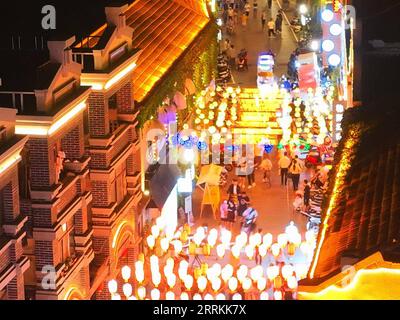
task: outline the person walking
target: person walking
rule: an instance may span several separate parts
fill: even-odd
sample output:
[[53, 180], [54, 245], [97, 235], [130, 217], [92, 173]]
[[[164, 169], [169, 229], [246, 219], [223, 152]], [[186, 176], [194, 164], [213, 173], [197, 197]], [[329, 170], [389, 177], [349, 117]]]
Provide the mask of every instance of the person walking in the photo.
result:
[[279, 159], [278, 165], [280, 170], [281, 182], [281, 186], [285, 185], [286, 187], [287, 183], [287, 179], [288, 169], [291, 163], [291, 159], [288, 156], [287, 152], [285, 152], [283, 157]]
[[267, 2], [268, 6], [268, 10], [269, 8], [271, 11], [272, 5], [272, 0], [268, 0]]
[[281, 10], [279, 10], [277, 16], [276, 15], [275, 25], [275, 29], [277, 34], [281, 34], [282, 30], [282, 26], [283, 16]]
[[245, 27], [247, 26], [248, 15], [244, 12], [241, 17], [242, 26]]
[[270, 188], [272, 186], [271, 181], [271, 173], [273, 165], [272, 164], [271, 160], [267, 157], [261, 162], [260, 168], [263, 170], [263, 180], [261, 180], [265, 183], [268, 182]]
[[238, 216], [242, 216], [244, 211], [247, 209], [249, 202], [250, 204], [250, 199], [246, 193], [245, 191], [242, 191], [238, 197], [239, 201], [237, 212], [238, 212]]
[[251, 8], [251, 6], [249, 2], [247, 1], [244, 8], [245, 10], [246, 15], [249, 16]]
[[228, 211], [228, 201], [226, 200], [221, 204], [220, 209], [220, 218], [224, 227], [226, 228], [227, 227]]
[[261, 17], [262, 32], [263, 30], [264, 32], [266, 22], [267, 20], [267, 13], [264, 11], [263, 10]]
[[236, 52], [235, 48], [233, 44], [232, 43], [228, 51], [227, 52], [228, 59], [229, 63], [231, 66], [235, 66], [236, 58]]
[[255, 179], [255, 165], [254, 160], [249, 160], [246, 164], [246, 170], [248, 185], [248, 189], [252, 189], [251, 188], [256, 186]]
[[296, 155], [289, 166], [289, 172], [291, 176], [293, 184], [293, 187], [294, 191], [297, 191], [298, 189], [300, 179], [300, 175], [302, 171], [302, 167], [297, 155]]
[[268, 35], [269, 37], [274, 36], [275, 36], [275, 23], [272, 17], [267, 24], [268, 28]]
[[233, 224], [234, 224], [237, 212], [237, 206], [233, 199], [231, 197], [227, 202], [227, 216], [226, 220], [227, 224], [227, 227], [232, 231]]
[[305, 210], [305, 211], [309, 208], [310, 202], [311, 187], [308, 180], [306, 178], [304, 181], [303, 197]]
[[238, 203], [238, 197], [241, 192], [241, 189], [239, 185], [238, 184], [238, 180], [233, 178], [232, 183], [229, 187], [227, 191], [229, 198], [235, 199], [233, 200], [235, 201], [233, 202]]

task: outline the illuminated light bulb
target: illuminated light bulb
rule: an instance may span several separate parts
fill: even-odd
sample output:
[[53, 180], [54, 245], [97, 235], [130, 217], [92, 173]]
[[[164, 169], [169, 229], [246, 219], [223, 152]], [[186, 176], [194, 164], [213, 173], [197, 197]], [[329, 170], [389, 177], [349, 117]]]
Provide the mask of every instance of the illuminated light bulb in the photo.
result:
[[237, 274], [237, 279], [241, 282], [243, 282], [245, 278], [246, 278], [248, 273], [248, 269], [247, 266], [243, 265], [237, 270], [236, 276]]
[[226, 282], [232, 277], [234, 270], [232, 266], [233, 265], [228, 264], [226, 265], [225, 265], [221, 272], [221, 276], [224, 281]]
[[219, 301], [223, 300], [226, 300], [226, 297], [223, 293], [219, 293], [218, 295], [217, 293], [216, 300], [221, 300]]
[[179, 264], [179, 268], [182, 269], [187, 270], [189, 266], [189, 263], [185, 260], [181, 260]]
[[173, 268], [169, 265], [165, 265], [163, 269], [164, 273], [165, 276], [167, 277], [173, 273]]
[[175, 300], [175, 294], [173, 292], [169, 291], [166, 293], [166, 300]]
[[254, 256], [254, 248], [253, 246], [249, 244], [249, 246], [248, 244], [245, 248], [246, 257], [247, 255], [248, 259], [252, 259]]
[[169, 257], [166, 262], [166, 265], [170, 267], [172, 270], [174, 267], [174, 259], [171, 257]]
[[281, 233], [283, 234], [279, 234], [277, 240], [278, 245], [282, 248], [283, 248], [287, 245], [288, 239], [288, 235], [285, 233]]
[[214, 300], [214, 299], [213, 295], [212, 295], [208, 293], [209, 294], [207, 294], [204, 296], [204, 300]]
[[278, 243], [274, 243], [271, 247], [271, 251], [272, 253], [275, 258], [279, 256], [280, 254], [281, 247], [280, 246]]
[[173, 243], [175, 254], [178, 255], [182, 252], [183, 246], [181, 241], [179, 240], [175, 240]]
[[115, 294], [118, 290], [118, 285], [117, 281], [113, 279], [108, 282], [108, 289], [111, 294]]
[[250, 275], [251, 279], [255, 282], [263, 276], [263, 269], [261, 265], [258, 265], [250, 270]]
[[184, 279], [184, 284], [187, 290], [190, 290], [192, 288], [193, 284], [193, 277], [191, 275], [187, 275]]
[[302, 280], [302, 279], [306, 278], [308, 270], [308, 269], [307, 265], [302, 263], [297, 263], [299, 264], [295, 264], [294, 269], [295, 269], [295, 273], [298, 280]]
[[199, 292], [203, 292], [207, 286], [207, 278], [203, 276], [200, 276], [197, 280], [197, 283], [198, 289], [201, 291]]
[[274, 294], [274, 300], [282, 300], [283, 296], [281, 291], [275, 291]]
[[335, 67], [337, 66], [341, 63], [341, 59], [339, 55], [337, 54], [331, 54], [328, 58], [328, 63], [333, 66]]
[[153, 266], [158, 266], [159, 264], [159, 260], [157, 256], [156, 255], [152, 255], [150, 258], [150, 265]]
[[263, 277], [260, 277], [257, 281], [257, 288], [259, 291], [263, 291], [266, 287], [267, 283], [267, 279]]
[[196, 293], [193, 295], [193, 300], [202, 300], [202, 296], [200, 294]]
[[[147, 244], [150, 249], [153, 249], [155, 244], [155, 240], [156, 236], [154, 235], [149, 235], [146, 239]], [[152, 227], [157, 227], [155, 226], [154, 226]]]
[[182, 292], [180, 296], [180, 300], [189, 300], [189, 296], [187, 292]]
[[259, 247], [259, 254], [263, 259], [267, 254], [267, 250], [268, 252], [267, 246], [265, 244], [261, 244]]
[[269, 296], [268, 292], [264, 291], [262, 292], [261, 292], [260, 296], [260, 300], [269, 300]]
[[143, 269], [137, 269], [135, 270], [135, 274], [136, 280], [140, 283], [142, 283], [144, 280], [144, 273]]
[[176, 275], [174, 274], [170, 274], [167, 278], [167, 282], [168, 286], [172, 289], [176, 284]]
[[151, 290], [150, 297], [151, 295], [151, 300], [160, 300], [160, 292], [159, 290], [155, 288], [156, 289]]
[[128, 266], [124, 266], [121, 270], [122, 277], [125, 282], [126, 282], [130, 279], [131, 275], [131, 268]]
[[236, 291], [238, 286], [238, 282], [237, 278], [233, 277], [231, 277], [228, 281], [228, 286], [231, 292], [235, 292]]
[[287, 284], [289, 289], [293, 290], [297, 288], [298, 284], [298, 282], [295, 276], [290, 276], [287, 280]]
[[160, 244], [161, 248], [164, 252], [168, 251], [169, 247], [169, 240], [167, 238], [163, 238], [162, 240], [161, 238]]
[[112, 300], [121, 300], [121, 296], [118, 294], [112, 294], [111, 299]]
[[125, 283], [122, 287], [122, 291], [123, 291], [126, 298], [129, 298], [132, 294], [133, 291], [132, 286], [130, 283]]
[[274, 280], [278, 275], [279, 273], [279, 267], [277, 266], [269, 266], [267, 269], [267, 276], [270, 281]]
[[308, 230], [305, 234], [305, 238], [308, 243], [310, 244], [314, 243], [314, 242], [316, 238], [315, 236], [315, 232], [312, 230]]
[[242, 282], [242, 286], [243, 290], [247, 291], [248, 290], [251, 288], [252, 284], [252, 282], [250, 278], [246, 277], [245, 277]]
[[267, 248], [268, 249], [270, 248], [273, 242], [273, 238], [272, 234], [268, 233], [263, 236], [263, 243]]
[[156, 240], [160, 234], [160, 227], [159, 229], [158, 225], [155, 225], [151, 227], [151, 233]]
[[334, 48], [335, 46], [333, 41], [328, 39], [322, 42], [322, 49], [326, 52], [331, 52]]
[[208, 129], [208, 130], [210, 134], [215, 134], [217, 130], [215, 126], [210, 126]]
[[289, 278], [289, 277], [293, 275], [294, 269], [294, 267], [293, 266], [289, 264], [285, 264], [282, 268], [282, 275], [285, 280]]
[[214, 291], [218, 291], [220, 289], [221, 285], [221, 279], [217, 277], [216, 277], [212, 279], [211, 284], [212, 288]]
[[207, 238], [207, 241], [210, 246], [210, 247], [214, 247], [216, 243], [217, 239], [217, 235], [211, 234], [209, 234]]
[[136, 300], [138, 299], [134, 296], [130, 296], [130, 297], [126, 299], [128, 300]]
[[232, 245], [231, 252], [234, 258], [238, 259], [240, 255], [241, 249], [238, 245], [234, 245], [233, 247]]
[[324, 20], [326, 22], [331, 22], [334, 17], [333, 11], [328, 9], [326, 9], [322, 11], [321, 16], [322, 20]]
[[155, 287], [157, 288], [161, 282], [161, 275], [158, 273], [154, 273], [156, 274], [152, 274], [152, 281]]
[[142, 286], [138, 288], [137, 294], [139, 299], [143, 300], [146, 296], [146, 288]]
[[236, 293], [232, 296], [232, 300], [242, 300], [243, 299], [241, 294], [237, 293]]
[[219, 244], [216, 248], [217, 255], [221, 260], [224, 257], [225, 253], [225, 246], [223, 244]]

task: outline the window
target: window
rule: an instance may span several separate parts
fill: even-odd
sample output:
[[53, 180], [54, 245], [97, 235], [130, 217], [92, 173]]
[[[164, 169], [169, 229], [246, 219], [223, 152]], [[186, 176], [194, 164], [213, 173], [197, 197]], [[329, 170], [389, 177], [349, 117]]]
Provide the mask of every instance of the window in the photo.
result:
[[75, 234], [73, 225], [71, 220], [67, 225], [67, 230], [64, 235], [61, 239], [60, 241], [61, 255], [61, 263], [65, 263], [70, 257], [75, 255], [75, 238], [74, 240]]

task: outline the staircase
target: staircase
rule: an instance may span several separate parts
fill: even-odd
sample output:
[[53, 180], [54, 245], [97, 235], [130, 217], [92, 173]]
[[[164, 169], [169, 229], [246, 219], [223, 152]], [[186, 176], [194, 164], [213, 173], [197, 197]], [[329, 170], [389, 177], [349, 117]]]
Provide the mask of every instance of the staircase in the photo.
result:
[[278, 96], [272, 99], [262, 99], [258, 97], [259, 93], [258, 88], [243, 88], [240, 97], [240, 107], [238, 111], [238, 119], [232, 133], [242, 135], [241, 140], [242, 144], [249, 143], [257, 143], [264, 138], [268, 138], [272, 145], [276, 146], [279, 142], [282, 134], [282, 130], [277, 122], [276, 113], [280, 108], [283, 100]]

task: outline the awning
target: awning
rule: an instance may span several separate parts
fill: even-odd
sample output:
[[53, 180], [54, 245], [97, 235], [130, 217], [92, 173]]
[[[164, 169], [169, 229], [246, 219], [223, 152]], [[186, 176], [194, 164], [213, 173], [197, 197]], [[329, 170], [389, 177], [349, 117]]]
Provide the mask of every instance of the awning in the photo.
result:
[[152, 177], [149, 177], [149, 182], [150, 192], [151, 198], [160, 210], [162, 209], [172, 190], [173, 190], [177, 183], [178, 178], [181, 177], [181, 173], [179, 169], [176, 165], [172, 164], [160, 164], [156, 170], [152, 173]]

